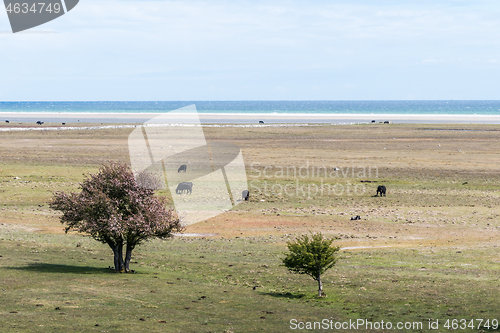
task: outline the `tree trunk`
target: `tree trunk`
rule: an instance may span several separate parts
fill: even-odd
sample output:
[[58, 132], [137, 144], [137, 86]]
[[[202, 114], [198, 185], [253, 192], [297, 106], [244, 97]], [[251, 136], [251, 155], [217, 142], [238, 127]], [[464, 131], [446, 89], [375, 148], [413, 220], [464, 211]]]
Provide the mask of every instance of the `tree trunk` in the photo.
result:
[[123, 250], [123, 245], [120, 245], [119, 248], [118, 252], [119, 258], [119, 262], [120, 266], [119, 267], [119, 271], [123, 273], [124, 271], [124, 267]]
[[115, 271], [118, 272], [123, 272], [124, 270], [123, 251], [123, 245], [121, 242], [110, 247], [112, 248], [114, 255], [114, 263]]
[[129, 244], [127, 243], [126, 249], [125, 266], [125, 271], [128, 272], [130, 271], [129, 266], [131, 258], [131, 255], [134, 248], [134, 245]]
[[322, 297], [323, 293], [323, 285], [321, 280], [321, 276], [319, 274], [317, 279], [318, 283], [318, 297]]

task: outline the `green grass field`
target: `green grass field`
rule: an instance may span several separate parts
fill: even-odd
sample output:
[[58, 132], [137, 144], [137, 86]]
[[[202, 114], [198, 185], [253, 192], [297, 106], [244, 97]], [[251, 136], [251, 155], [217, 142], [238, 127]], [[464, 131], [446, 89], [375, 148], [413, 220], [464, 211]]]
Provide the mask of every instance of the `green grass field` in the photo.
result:
[[286, 331], [292, 318], [303, 321], [316, 321], [326, 318], [340, 320], [364, 318], [373, 321], [406, 321], [426, 323], [430, 319], [469, 318], [494, 318], [498, 317], [499, 261], [499, 248], [479, 247], [458, 251], [452, 245], [448, 248], [385, 248], [342, 252], [337, 267], [325, 275], [325, 291], [329, 297], [319, 299], [315, 297], [316, 284], [308, 277], [289, 274], [280, 264], [284, 237], [251, 237], [231, 239], [176, 239], [168, 241], [153, 241], [139, 248], [134, 255], [135, 274], [117, 274], [106, 268], [113, 261], [109, 249], [90, 239], [72, 235], [36, 234], [2, 225], [1, 234], [2, 327], [4, 332], [90, 331], [157, 332], [207, 332], [254, 331], [275, 332]]
[[[133, 274], [117, 274], [107, 268], [113, 264], [111, 249], [87, 237], [64, 233], [57, 214], [49, 210], [47, 203], [54, 190], [76, 190], [84, 174], [97, 171], [99, 164], [109, 160], [127, 161], [126, 130], [80, 131], [61, 133], [0, 133], [0, 295], [1, 332], [289, 332], [292, 318], [302, 322], [359, 320], [421, 323], [423, 327], [400, 331], [429, 332], [428, 321], [440, 320], [440, 332], [448, 331], [444, 326], [447, 320], [500, 319], [500, 179], [498, 168], [500, 140], [494, 127], [474, 125], [467, 131], [458, 131], [451, 125], [428, 130], [426, 125], [396, 125], [391, 127], [341, 126], [311, 128], [243, 129], [234, 130], [207, 129], [207, 138], [232, 140], [242, 147], [253, 189], [250, 200], [215, 218], [187, 227], [187, 233], [214, 233], [215, 237], [177, 238], [165, 241], [153, 240], [134, 250], [131, 267]], [[281, 264], [286, 242], [308, 231], [320, 231], [328, 236], [341, 236], [337, 243], [343, 247], [337, 265], [324, 276], [325, 298], [316, 298], [317, 283], [306, 276], [290, 274]], [[269, 165], [274, 172], [281, 166], [302, 166], [307, 164], [311, 172], [321, 166], [348, 168], [378, 166], [378, 177], [301, 177], [299, 185], [322, 189], [323, 193], [288, 195], [278, 190], [287, 186], [291, 193], [297, 193], [295, 178], [262, 171]], [[357, 193], [327, 193], [327, 185], [363, 186], [364, 191]], [[500, 332], [491, 326], [454, 330], [461, 332]], [[387, 198], [373, 197], [377, 184], [388, 186]], [[305, 330], [301, 331], [381, 332], [390, 330], [355, 330]], [[353, 215], [361, 215], [363, 220], [349, 221]]]

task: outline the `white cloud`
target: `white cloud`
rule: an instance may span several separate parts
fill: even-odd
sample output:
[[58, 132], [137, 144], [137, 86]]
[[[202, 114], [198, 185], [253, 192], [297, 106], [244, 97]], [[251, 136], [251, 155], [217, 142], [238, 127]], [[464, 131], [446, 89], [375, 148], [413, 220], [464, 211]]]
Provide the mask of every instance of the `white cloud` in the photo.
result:
[[[369, 85], [378, 85], [379, 99], [396, 93], [405, 96], [411, 94], [399, 83], [422, 66], [458, 66], [471, 72], [477, 68], [476, 58], [485, 59], [480, 66], [497, 66], [487, 60], [498, 58], [500, 26], [498, 16], [500, 9], [496, 2], [430, 1], [416, 2], [370, 1], [341, 2], [317, 1], [151, 1], [85, 0], [66, 15], [34, 30], [55, 30], [57, 34], [0, 35], [0, 63], [4, 64], [0, 81], [0, 99], [45, 99], [67, 99], [137, 99], [273, 99], [274, 87], [285, 87], [279, 98], [315, 98], [328, 99], [330, 95], [306, 95], [307, 87], [324, 87], [323, 92], [351, 81], [354, 86], [341, 88], [335, 98], [342, 97], [342, 89], [353, 98], [375, 97]], [[0, 28], [8, 24], [5, 15], [0, 17]], [[19, 86], [32, 87], [28, 92], [19, 92]], [[385, 83], [379, 82], [378, 73], [384, 73]], [[425, 82], [413, 80], [413, 84], [425, 86]], [[79, 88], [69, 92], [68, 84]], [[395, 81], [399, 88], [390, 87]], [[39, 85], [45, 81], [45, 88]]]

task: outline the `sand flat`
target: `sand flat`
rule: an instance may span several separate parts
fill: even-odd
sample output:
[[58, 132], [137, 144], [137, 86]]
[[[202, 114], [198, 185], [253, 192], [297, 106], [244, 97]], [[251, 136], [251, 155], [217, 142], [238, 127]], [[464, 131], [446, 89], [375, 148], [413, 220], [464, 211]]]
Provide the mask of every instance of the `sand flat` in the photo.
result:
[[[387, 121], [396, 123], [461, 124], [475, 123], [476, 124], [500, 124], [500, 115], [418, 115], [396, 114], [376, 114], [372, 115], [358, 114], [275, 114], [271, 113], [257, 114], [243, 114], [229, 113], [225, 114], [217, 113], [199, 113], [200, 119], [202, 123], [217, 123], [226, 124], [231, 123], [258, 124], [260, 120], [266, 123], [322, 123], [343, 124], [366, 123], [370, 122], [374, 119], [377, 123]], [[65, 113], [43, 112], [0, 112], [0, 121], [10, 120], [13, 123], [43, 121], [47, 123], [57, 123], [61, 122], [72, 123], [141, 123], [151, 119], [162, 113]]]

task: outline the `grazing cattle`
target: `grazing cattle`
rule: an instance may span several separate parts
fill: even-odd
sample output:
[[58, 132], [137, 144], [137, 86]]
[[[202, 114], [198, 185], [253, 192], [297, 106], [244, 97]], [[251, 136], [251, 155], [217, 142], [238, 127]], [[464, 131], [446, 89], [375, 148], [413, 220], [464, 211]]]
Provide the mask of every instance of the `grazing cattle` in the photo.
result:
[[384, 121], [384, 124], [390, 124], [393, 122], [389, 121]]
[[182, 165], [178, 168], [178, 172], [179, 174], [182, 170], [184, 173], [187, 172], [187, 165], [184, 164]]
[[243, 192], [242, 190], [242, 200], [247, 201], [249, 200], [249, 192], [248, 190], [244, 190]]
[[376, 123], [376, 121], [374, 120], [372, 120], [371, 123]]
[[185, 193], [184, 192], [185, 190], [187, 194], [191, 194], [192, 193], [192, 189], [193, 183], [191, 182], [181, 182], [183, 183], [179, 183], [176, 189], [176, 193], [179, 194]]
[[42, 121], [39, 121], [35, 122], [39, 125], [41, 125], [45, 123]]
[[354, 217], [351, 217], [351, 220], [361, 220], [361, 217], [358, 215]]
[[377, 192], [376, 196], [378, 196], [380, 193], [380, 196], [386, 196], [386, 187], [382, 185], [379, 185], [377, 188]]
[[10, 123], [10, 121], [8, 120], [4, 121], [7, 123]]
[[66, 123], [62, 123], [62, 125], [66, 125]]
[[264, 121], [259, 121], [259, 124], [264, 124]]

